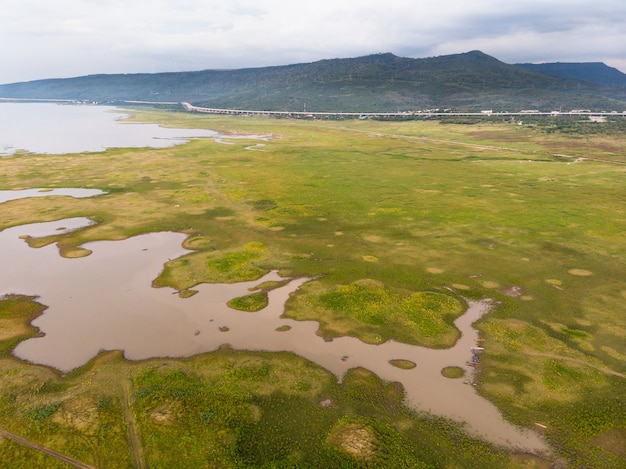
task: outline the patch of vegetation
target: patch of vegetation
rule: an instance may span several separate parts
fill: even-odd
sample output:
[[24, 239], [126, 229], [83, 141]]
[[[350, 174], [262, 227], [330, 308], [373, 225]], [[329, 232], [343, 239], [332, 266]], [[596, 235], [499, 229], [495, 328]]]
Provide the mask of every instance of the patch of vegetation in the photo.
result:
[[465, 370], [463, 368], [456, 366], [450, 366], [442, 369], [441, 372], [442, 375], [447, 378], [454, 379], [462, 378], [465, 374]]
[[[252, 412], [246, 401], [246, 393], [233, 382], [211, 385], [196, 375], [177, 370], [161, 372], [154, 368], [141, 372], [135, 379], [135, 410], [143, 438], [143, 443], [147, 461], [150, 467], [177, 467], [182, 456], [187, 467], [200, 467], [210, 460], [213, 465], [229, 464], [233, 459], [233, 449], [225, 441], [234, 440], [236, 427], [252, 418]], [[155, 412], [159, 411], [162, 416], [164, 408], [168, 410], [166, 419], [156, 417]]]
[[253, 312], [259, 311], [266, 307], [269, 303], [268, 296], [266, 292], [258, 292], [252, 294], [240, 297], [235, 298], [228, 301], [228, 306], [235, 309], [242, 311]]
[[190, 289], [186, 289], [179, 292], [178, 295], [181, 298], [189, 298], [193, 296], [198, 293], [198, 290]]
[[391, 319], [395, 313], [392, 295], [390, 291], [384, 288], [381, 284], [371, 281], [361, 281], [346, 285], [340, 285], [330, 292], [320, 295], [320, 302], [323, 307], [345, 314], [354, 318], [359, 321], [370, 324], [377, 325], [383, 324]]
[[6, 357], [10, 356], [12, 351], [19, 342], [37, 334], [37, 329], [31, 326], [30, 322], [43, 313], [47, 307], [35, 301], [36, 297], [30, 297], [18, 295], [6, 295], [0, 298], [0, 325], [2, 326], [0, 330], [0, 357]]
[[416, 367], [415, 363], [409, 360], [403, 359], [392, 359], [394, 360], [390, 360], [390, 364], [398, 368], [405, 369], [412, 369]]
[[60, 406], [60, 404], [56, 403], [54, 404], [50, 404], [35, 408], [31, 410], [28, 414], [28, 418], [34, 421], [41, 421], [49, 419], [52, 415], [56, 413]]
[[[168, 262], [158, 279], [154, 281], [155, 286], [161, 286], [172, 285], [185, 290], [200, 283], [228, 283], [253, 280], [265, 274], [266, 270], [258, 266], [257, 262], [261, 261], [265, 255], [265, 246], [260, 243], [247, 243], [242, 250], [217, 252], [213, 251], [208, 254], [204, 251]], [[197, 248], [202, 247], [196, 243]]]
[[319, 295], [319, 303], [322, 308], [329, 310], [336, 316], [346, 316], [354, 321], [347, 333], [367, 340], [368, 336], [362, 331], [369, 331], [369, 335], [375, 334], [383, 341], [392, 338], [400, 341], [435, 347], [451, 347], [460, 334], [452, 322], [463, 312], [462, 303], [447, 294], [432, 292], [418, 292], [407, 295], [403, 292], [393, 292], [378, 281], [368, 279], [357, 281], [347, 285], [339, 285], [332, 290]]
[[456, 299], [448, 295], [432, 292], [417, 292], [408, 297], [403, 303], [402, 307], [405, 312], [408, 319], [416, 325], [421, 335], [428, 337], [436, 337], [447, 333], [451, 326], [451, 324], [463, 311], [463, 305]]

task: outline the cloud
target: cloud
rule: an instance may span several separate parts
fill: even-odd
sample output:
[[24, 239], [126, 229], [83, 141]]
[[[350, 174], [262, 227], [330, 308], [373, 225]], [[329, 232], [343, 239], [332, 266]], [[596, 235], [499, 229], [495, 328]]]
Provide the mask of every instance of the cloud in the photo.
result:
[[528, 0], [521, 2], [503, 2], [499, 0], [425, 0], [418, 2], [411, 0], [362, 0], [356, 4], [334, 0], [318, 0], [314, 2], [285, 2], [281, 0], [236, 0], [227, 2], [211, 0], [101, 0], [94, 2], [87, 0], [4, 0], [0, 24], [0, 41], [10, 46], [0, 49], [0, 83], [57, 76], [63, 77], [97, 73], [122, 73], [252, 67], [313, 61], [327, 58], [356, 56], [379, 52], [391, 52], [404, 56], [423, 57], [479, 49], [507, 62], [536, 61], [603, 61], [620, 63], [626, 55], [626, 32], [622, 19], [626, 10], [623, 0], [592, 2], [577, 0]]

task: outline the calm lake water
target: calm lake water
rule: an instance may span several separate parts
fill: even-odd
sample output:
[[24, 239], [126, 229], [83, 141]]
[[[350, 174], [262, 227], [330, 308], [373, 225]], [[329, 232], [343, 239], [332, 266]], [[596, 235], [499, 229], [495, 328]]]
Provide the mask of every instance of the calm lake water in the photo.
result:
[[151, 124], [120, 122], [123, 118], [129, 116], [122, 110], [114, 107], [87, 105], [71, 105], [47, 103], [0, 103], [0, 155], [9, 155], [19, 150], [23, 150], [33, 153], [54, 154], [103, 151], [108, 148], [119, 147], [146, 147], [163, 148], [183, 143], [192, 138], [219, 138], [219, 133], [208, 130], [176, 129], [166, 128]]

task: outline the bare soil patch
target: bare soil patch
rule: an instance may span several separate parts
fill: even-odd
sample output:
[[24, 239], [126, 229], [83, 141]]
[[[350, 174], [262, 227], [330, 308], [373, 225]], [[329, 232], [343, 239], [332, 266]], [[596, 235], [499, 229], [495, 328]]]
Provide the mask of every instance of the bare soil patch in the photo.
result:
[[618, 456], [626, 458], [626, 430], [622, 429], [611, 429], [604, 432], [594, 439], [594, 444], [606, 451], [614, 454]]
[[0, 340], [6, 340], [18, 336], [23, 335], [29, 332], [28, 326], [24, 324], [16, 322], [17, 321], [6, 319], [0, 319]]
[[372, 428], [360, 423], [342, 423], [331, 430], [327, 438], [327, 442], [335, 449], [359, 461], [370, 461], [374, 459], [376, 450], [376, 437]]
[[570, 274], [576, 276], [590, 276], [594, 274], [591, 271], [583, 269], [571, 269], [567, 272]]
[[552, 466], [550, 462], [537, 455], [524, 453], [520, 453], [513, 455], [512, 459], [516, 463], [516, 467], [532, 468], [543, 469], [549, 469], [553, 467], [559, 467], [557, 466]]

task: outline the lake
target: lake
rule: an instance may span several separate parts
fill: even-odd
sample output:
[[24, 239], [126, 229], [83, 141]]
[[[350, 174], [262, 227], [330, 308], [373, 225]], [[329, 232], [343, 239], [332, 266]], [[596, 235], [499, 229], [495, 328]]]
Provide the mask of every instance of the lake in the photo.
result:
[[194, 138], [218, 138], [221, 134], [208, 130], [179, 129], [165, 128], [155, 124], [132, 123], [120, 121], [129, 115], [127, 111], [110, 106], [78, 105], [47, 103], [12, 103], [0, 102], [0, 156], [10, 155], [20, 150], [32, 153], [47, 154], [55, 154], [104, 151], [108, 148], [127, 148], [144, 147], [163, 148], [183, 143]]

